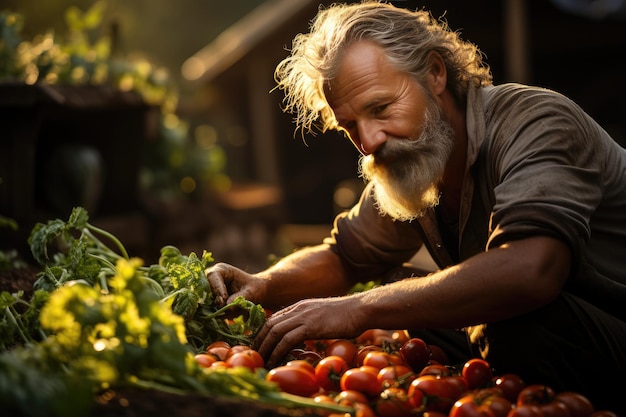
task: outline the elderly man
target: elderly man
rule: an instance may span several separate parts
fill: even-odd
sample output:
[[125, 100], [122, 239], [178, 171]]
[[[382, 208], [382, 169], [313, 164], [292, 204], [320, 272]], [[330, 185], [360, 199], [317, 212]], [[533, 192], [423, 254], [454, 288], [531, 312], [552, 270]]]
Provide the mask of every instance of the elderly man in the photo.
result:
[[[545, 383], [558, 390], [573, 390], [585, 394], [599, 407], [624, 408], [608, 387], [626, 373], [626, 151], [572, 101], [553, 91], [516, 84], [493, 85], [491, 74], [478, 49], [423, 11], [410, 11], [374, 1], [348, 5], [339, 4], [320, 10], [308, 33], [296, 36], [291, 53], [276, 69], [277, 86], [285, 92], [285, 110], [295, 114], [298, 126], [304, 129], [341, 129], [361, 153], [361, 174], [368, 183], [357, 206], [337, 217], [330, 237], [319, 245], [298, 250], [267, 270], [252, 275], [227, 264], [217, 264], [207, 275], [221, 302], [240, 295], [276, 311], [258, 334], [255, 345], [271, 366], [278, 363], [292, 348], [307, 339], [353, 337], [370, 328], [404, 328], [428, 338], [428, 332], [456, 346], [460, 356], [482, 355], [500, 373], [519, 373], [527, 383]], [[393, 274], [424, 244], [441, 269], [420, 278], [404, 269], [400, 279], [359, 294], [344, 295], [356, 283]]]

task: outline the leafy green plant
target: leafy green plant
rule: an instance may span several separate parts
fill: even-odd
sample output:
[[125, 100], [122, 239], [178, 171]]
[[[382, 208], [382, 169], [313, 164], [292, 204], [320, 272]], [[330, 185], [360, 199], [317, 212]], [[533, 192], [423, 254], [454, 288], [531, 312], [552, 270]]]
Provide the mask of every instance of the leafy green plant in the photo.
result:
[[[131, 387], [160, 390], [178, 394], [195, 393], [208, 396], [226, 396], [288, 407], [322, 408], [347, 413], [350, 408], [332, 404], [323, 404], [281, 392], [278, 386], [265, 380], [265, 369], [254, 372], [245, 367], [216, 369], [200, 368], [193, 355], [213, 340], [228, 340], [232, 343], [250, 343], [250, 338], [263, 324], [265, 316], [262, 307], [240, 298], [222, 309], [212, 305], [213, 297], [204, 272], [213, 261], [210, 253], [183, 255], [173, 246], [163, 247], [158, 265], [144, 266], [141, 259], [129, 257], [120, 241], [105, 231], [90, 225], [86, 211], [80, 207], [74, 209], [68, 221], [54, 220], [35, 226], [29, 240], [33, 254], [44, 268], [36, 284], [38, 288], [28, 304], [18, 294], [1, 293], [0, 300], [3, 313], [0, 324], [3, 351], [0, 355], [0, 402], [8, 415], [47, 417], [87, 417], [95, 394], [104, 390]], [[98, 236], [110, 240], [117, 250], [110, 249]], [[15, 306], [24, 304], [28, 308], [21, 314]], [[196, 340], [195, 345], [189, 343], [190, 334]]]

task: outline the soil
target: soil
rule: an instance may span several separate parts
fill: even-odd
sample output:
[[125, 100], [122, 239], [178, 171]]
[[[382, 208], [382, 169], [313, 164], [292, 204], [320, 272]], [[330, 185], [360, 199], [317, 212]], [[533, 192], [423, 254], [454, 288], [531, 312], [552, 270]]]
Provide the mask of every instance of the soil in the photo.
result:
[[[223, 398], [209, 398], [199, 395], [187, 395], [183, 396], [154, 390], [133, 389], [121, 391], [108, 391], [94, 397], [94, 406], [90, 417], [306, 417], [309, 413], [296, 409], [278, 408], [259, 403]], [[38, 269], [31, 267], [25, 267], [16, 269], [0, 270], [0, 291], [15, 292], [23, 289], [27, 298], [31, 292]]]

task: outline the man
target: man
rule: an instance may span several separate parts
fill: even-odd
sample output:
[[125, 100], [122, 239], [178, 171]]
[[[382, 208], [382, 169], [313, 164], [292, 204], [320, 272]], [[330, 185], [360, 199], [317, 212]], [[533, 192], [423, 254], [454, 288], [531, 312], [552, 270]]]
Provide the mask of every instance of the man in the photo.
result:
[[[427, 330], [452, 342], [460, 329], [467, 333], [472, 349], [486, 358], [499, 374], [511, 372], [521, 375], [527, 383], [545, 383], [557, 390], [573, 390], [587, 395], [597, 407], [618, 407], [620, 399], [610, 394], [610, 385], [626, 374], [626, 180], [626, 151], [574, 103], [553, 91], [514, 84], [495, 86], [479, 50], [422, 11], [413, 12], [374, 1], [360, 4], [336, 5], [320, 11], [308, 33], [296, 36], [291, 54], [275, 69], [278, 86], [285, 91], [286, 110], [294, 113], [301, 129], [342, 129], [362, 154], [361, 174], [368, 182], [357, 206], [336, 218], [331, 237], [322, 244], [294, 252], [269, 269], [253, 275], [226, 264], [217, 264], [207, 275], [221, 303], [239, 295], [276, 311], [257, 335], [255, 348], [275, 366], [292, 348], [307, 339], [353, 337], [370, 328], [404, 328], [416, 331]], [[424, 244], [441, 269], [421, 278], [408, 271], [401, 279], [359, 294], [344, 295], [355, 283], [397, 274], [399, 269]], [[457, 351], [471, 355], [464, 335]]]

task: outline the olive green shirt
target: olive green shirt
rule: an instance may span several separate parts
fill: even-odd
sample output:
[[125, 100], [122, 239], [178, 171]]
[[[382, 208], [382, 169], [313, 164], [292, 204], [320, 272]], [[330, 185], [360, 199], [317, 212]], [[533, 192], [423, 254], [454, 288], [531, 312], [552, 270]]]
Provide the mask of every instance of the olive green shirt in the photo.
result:
[[374, 204], [370, 183], [365, 189], [358, 204], [351, 210], [336, 217], [331, 236], [325, 240], [340, 257], [350, 272], [359, 280], [376, 279], [410, 259], [424, 243], [440, 268], [457, 263], [509, 241], [537, 235], [547, 235], [563, 240], [571, 248], [574, 264], [565, 289], [625, 320], [626, 314], [623, 305], [626, 301], [626, 151], [577, 105], [564, 96], [550, 90], [514, 84], [472, 88], [468, 95], [467, 111], [468, 152], [462, 191], [459, 223], [451, 238], [444, 239], [446, 229], [439, 224], [435, 209], [413, 222], [400, 222], [379, 214]]

